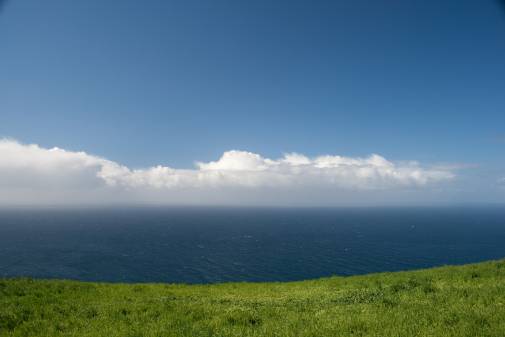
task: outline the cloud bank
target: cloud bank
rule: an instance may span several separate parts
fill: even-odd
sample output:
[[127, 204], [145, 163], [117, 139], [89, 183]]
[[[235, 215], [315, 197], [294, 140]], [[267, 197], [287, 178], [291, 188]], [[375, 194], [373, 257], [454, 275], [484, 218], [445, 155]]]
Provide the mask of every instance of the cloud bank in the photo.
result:
[[82, 152], [69, 151], [58, 148], [47, 149], [36, 145], [26, 145], [13, 140], [3, 139], [0, 143], [0, 203], [36, 203], [123, 202], [221, 204], [260, 203], [264, 201], [275, 204], [284, 204], [294, 200], [301, 202], [316, 203], [318, 198], [341, 200], [347, 195], [364, 196], [368, 194], [385, 195], [392, 191], [421, 190], [452, 179], [456, 176], [451, 169], [423, 166], [416, 162], [393, 162], [375, 154], [362, 158], [327, 155], [311, 157], [296, 153], [287, 154], [277, 159], [270, 159], [254, 153], [234, 150], [225, 152], [218, 160], [209, 162], [197, 162], [193, 169], [176, 169], [165, 166], [156, 166], [140, 169], [133, 169], [107, 159]]

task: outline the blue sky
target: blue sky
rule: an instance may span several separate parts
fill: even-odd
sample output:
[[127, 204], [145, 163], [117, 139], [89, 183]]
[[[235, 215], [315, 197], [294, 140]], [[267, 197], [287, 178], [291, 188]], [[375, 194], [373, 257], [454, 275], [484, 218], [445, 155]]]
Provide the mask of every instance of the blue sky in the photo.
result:
[[192, 168], [195, 161], [209, 162], [218, 159], [226, 150], [242, 150], [260, 154], [267, 158], [279, 158], [285, 153], [298, 152], [310, 157], [328, 154], [363, 158], [375, 152], [391, 161], [415, 160], [426, 165], [456, 165], [468, 167], [457, 173], [460, 188], [467, 194], [488, 195], [491, 201], [502, 201], [503, 194], [492, 186], [505, 175], [505, 10], [494, 0], [438, 1], [432, 0], [260, 1], [129, 1], [10, 0], [6, 3], [0, 17], [0, 136], [49, 148], [56, 146], [71, 151], [85, 151], [134, 168], [162, 165], [178, 168]]

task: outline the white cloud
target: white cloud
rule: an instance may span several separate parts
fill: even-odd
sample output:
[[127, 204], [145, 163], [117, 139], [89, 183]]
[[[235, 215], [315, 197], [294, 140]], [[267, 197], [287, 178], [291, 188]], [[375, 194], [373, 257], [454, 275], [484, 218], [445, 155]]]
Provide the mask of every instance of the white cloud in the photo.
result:
[[303, 196], [323, 195], [328, 198], [350, 192], [383, 191], [416, 189], [452, 179], [454, 175], [453, 170], [424, 167], [415, 162], [391, 162], [376, 154], [361, 158], [326, 155], [312, 158], [296, 153], [286, 154], [278, 159], [265, 158], [258, 154], [242, 151], [227, 151], [218, 160], [209, 162], [198, 162], [194, 169], [174, 169], [163, 165], [142, 169], [132, 169], [115, 162], [83, 152], [75, 152], [56, 148], [46, 149], [36, 145], [27, 145], [11, 140], [0, 140], [0, 203], [15, 198], [37, 203], [46, 200], [53, 202], [81, 202], [88, 199], [114, 201], [134, 200], [141, 201], [168, 202], [197, 200], [201, 203], [212, 203], [216, 200], [226, 203], [242, 199], [246, 202], [255, 202], [250, 200], [252, 194], [260, 200], [269, 197], [272, 191], [280, 195], [279, 204], [289, 200], [292, 191], [298, 194], [297, 198], [303, 201]]

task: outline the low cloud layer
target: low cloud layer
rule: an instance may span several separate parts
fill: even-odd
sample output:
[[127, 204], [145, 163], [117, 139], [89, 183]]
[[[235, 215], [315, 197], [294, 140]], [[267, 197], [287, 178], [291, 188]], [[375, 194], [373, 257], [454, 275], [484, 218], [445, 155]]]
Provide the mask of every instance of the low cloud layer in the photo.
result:
[[0, 203], [37, 203], [122, 202], [221, 204], [256, 204], [263, 200], [275, 204], [286, 204], [295, 199], [300, 203], [317, 203], [318, 198], [341, 200], [347, 195], [388, 195], [392, 191], [423, 190], [452, 179], [455, 175], [450, 168], [425, 167], [416, 162], [393, 162], [375, 154], [362, 158], [358, 158], [329, 155], [310, 157], [295, 153], [287, 154], [277, 159], [270, 159], [254, 153], [234, 150], [225, 152], [218, 160], [209, 162], [197, 162], [194, 169], [176, 169], [164, 166], [157, 166], [141, 169], [133, 169], [107, 159], [81, 152], [68, 151], [58, 148], [47, 149], [36, 145], [27, 145], [11, 140], [0, 140]]

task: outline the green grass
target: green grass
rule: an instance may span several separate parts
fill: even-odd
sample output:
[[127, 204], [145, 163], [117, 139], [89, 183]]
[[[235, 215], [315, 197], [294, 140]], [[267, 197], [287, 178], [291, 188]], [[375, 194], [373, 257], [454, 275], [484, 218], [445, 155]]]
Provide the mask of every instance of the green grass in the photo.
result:
[[478, 264], [405, 272], [387, 273], [350, 277], [335, 277], [301, 282], [279, 283], [232, 283], [207, 285], [129, 284], [114, 284], [51, 280], [13, 279], [0, 280], [0, 336], [112, 336], [130, 337], [153, 336], [356, 336], [406, 337], [417, 336], [447, 336], [464, 337], [505, 336], [505, 261], [493, 261]]

